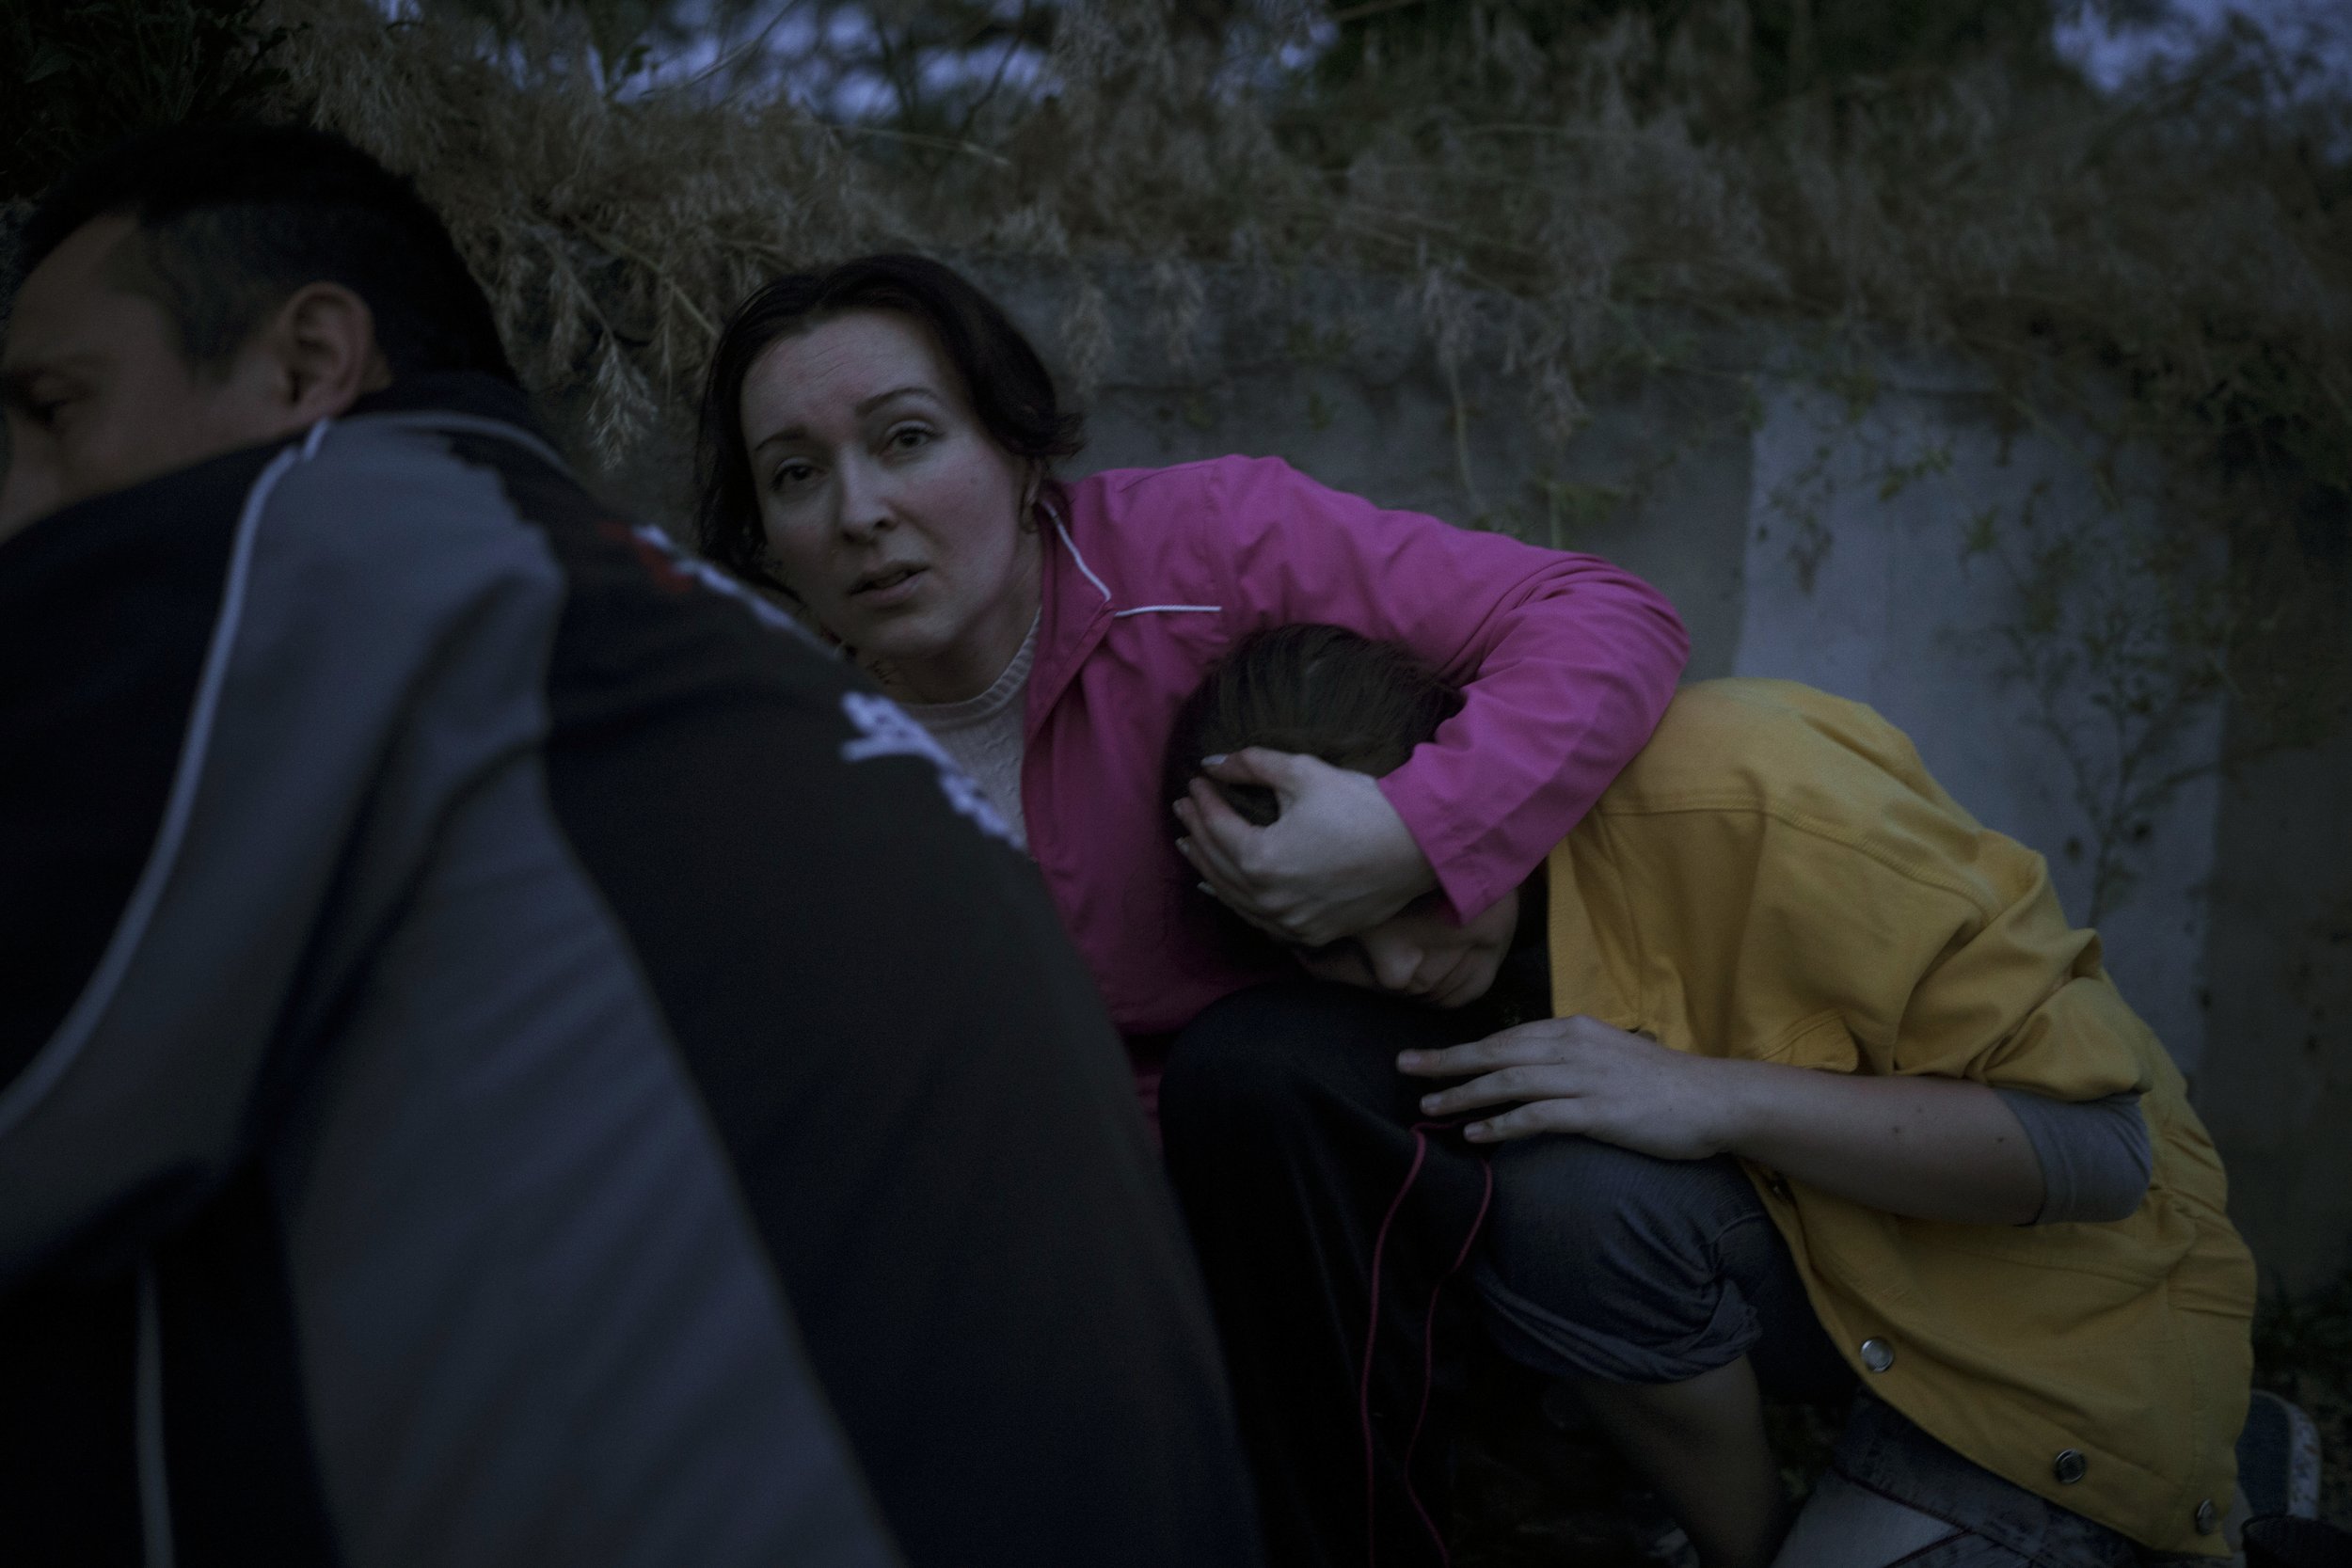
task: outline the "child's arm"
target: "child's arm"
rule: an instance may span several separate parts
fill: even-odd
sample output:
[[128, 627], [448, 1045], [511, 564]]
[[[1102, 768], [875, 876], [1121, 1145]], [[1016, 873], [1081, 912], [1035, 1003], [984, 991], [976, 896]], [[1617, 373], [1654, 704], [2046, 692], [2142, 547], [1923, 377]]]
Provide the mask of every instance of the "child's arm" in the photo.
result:
[[1982, 1224], [2021, 1225], [2033, 1223], [2044, 1204], [2044, 1178], [2038, 1157], [2016, 1114], [1992, 1087], [1962, 1080], [1926, 1076], [1860, 1077], [1769, 1063], [1707, 1059], [1709, 1067], [1723, 1068], [1724, 1150], [1750, 1159], [1819, 1190], [1889, 1212], [1919, 1218]]
[[1398, 1062], [1405, 1073], [1432, 1078], [1481, 1075], [1423, 1099], [1423, 1111], [1444, 1117], [1497, 1105], [1516, 1106], [1463, 1129], [1473, 1142], [1494, 1142], [1547, 1132], [1580, 1133], [1664, 1158], [1693, 1159], [1727, 1152], [1766, 1165], [1816, 1189], [1892, 1212], [1926, 1219], [1984, 1224], [2030, 1224], [2042, 1210], [2044, 1193], [2041, 1164], [2016, 1116], [1994, 1090], [1981, 1084], [1931, 1076], [1861, 1076], [1683, 1053], [1584, 1017], [1534, 1022], [1448, 1051], [1405, 1053]]

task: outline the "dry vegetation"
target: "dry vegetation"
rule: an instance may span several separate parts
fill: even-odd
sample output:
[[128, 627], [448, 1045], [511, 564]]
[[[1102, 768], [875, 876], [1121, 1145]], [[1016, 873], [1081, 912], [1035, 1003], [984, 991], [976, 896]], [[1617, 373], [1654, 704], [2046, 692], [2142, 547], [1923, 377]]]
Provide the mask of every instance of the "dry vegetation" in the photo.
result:
[[[446, 210], [548, 378], [594, 367], [612, 439], [692, 372], [715, 320], [749, 280], [775, 268], [892, 243], [1073, 260], [1074, 342], [1114, 331], [1082, 280], [1089, 259], [1140, 261], [1158, 267], [1167, 325], [1199, 296], [1203, 264], [1348, 266], [1398, 277], [1443, 352], [1498, 350], [1536, 370], [1549, 423], [1574, 425], [1580, 379], [1624, 342], [1613, 326], [1627, 303], [1670, 303], [1713, 312], [1787, 311], [1954, 343], [2034, 381], [2072, 365], [2103, 364], [2130, 377], [2151, 424], [2167, 437], [2262, 443], [2340, 490], [2352, 480], [2352, 182], [2321, 153], [2327, 128], [2253, 111], [2291, 66], [2248, 40], [2175, 83], [2115, 101], [2095, 96], [2052, 64], [1985, 47], [1929, 69], [1775, 93], [1743, 4], [1625, 8], [1583, 24], [1530, 28], [1533, 8], [1438, 6], [1461, 23], [1385, 36], [1358, 24], [1323, 72], [1252, 71], [1237, 52], [1264, 53], [1312, 17], [1258, 12], [1223, 48], [1155, 0], [1103, 0], [1060, 10], [1042, 83], [997, 94], [965, 123], [937, 131], [822, 123], [779, 90], [635, 89], [599, 56], [592, 13], [524, 4], [494, 30], [462, 10], [389, 24], [371, 0], [274, 0], [293, 35], [276, 57], [318, 115], [415, 173]], [[1495, 342], [1474, 342], [1460, 295], [1478, 289], [1513, 302]]]
[[[2019, 421], [2087, 415], [2106, 439], [2087, 462], [2150, 441], [2206, 482], [2208, 522], [2247, 563], [2233, 604], [2196, 630], [2294, 734], [2311, 734], [2342, 702], [2339, 685], [2252, 649], [2310, 646], [2292, 591], [2315, 562], [2343, 571], [2352, 475], [2352, 125], [2343, 95], [2298, 95], [2298, 64], [2242, 32], [2187, 69], [2117, 97], [2094, 93], [2050, 55], [2047, 8], [2032, 0], [1895, 9], [1961, 21], [1930, 38], [1867, 37], [1875, 8], [1726, 0], [1356, 7], [1306, 70], [1267, 64], [1329, 13], [1309, 3], [1104, 0], [1022, 13], [1042, 70], [944, 109], [901, 90], [894, 113], [828, 122], [797, 101], [790, 66], [744, 73], [733, 60], [693, 81], [647, 74], [611, 3], [429, 6], [394, 23], [371, 0], [272, 0], [266, 16], [292, 32], [273, 56], [310, 111], [413, 173], [455, 224], [541, 386], [588, 389], [583, 424], [611, 454], [686, 398], [716, 323], [753, 280], [776, 270], [883, 245], [1017, 255], [1069, 268], [1062, 337], [1082, 383], [1121, 331], [1184, 336], [1216, 268], [1273, 281], [1303, 263], [1391, 276], [1443, 367], [1478, 355], [1526, 373], [1533, 423], [1557, 437], [1575, 431], [1595, 375], [1655, 360], [1645, 309], [1804, 319], [1841, 335], [1952, 346], [2000, 372]], [[1114, 321], [1095, 279], [1104, 261], [1145, 266], [1158, 304], [1148, 321]], [[1820, 38], [1785, 36], [1789, 15], [1822, 18]]]
[[[233, 24], [268, 41], [268, 71], [241, 73], [209, 54], [200, 85], [138, 78], [157, 103], [255, 82], [408, 169], [451, 216], [544, 386], [591, 384], [600, 439], [619, 448], [692, 379], [715, 323], [752, 280], [775, 269], [889, 244], [1069, 262], [1065, 336], [1082, 379], [1117, 332], [1181, 329], [1202, 297], [1204, 267], [1234, 265], [1272, 277], [1306, 262], [1393, 277], [1441, 358], [1490, 355], [1529, 372], [1543, 426], [1572, 431], [1589, 377], [1635, 350], [1629, 306], [1792, 317], [1956, 346], [2003, 372], [2035, 409], [2065, 402], [2067, 377], [2095, 368], [2130, 394], [2103, 416], [2182, 457], [2342, 497], [2352, 492], [2352, 117], [2345, 94], [2300, 94], [2302, 65], [2242, 31], [2187, 68], [2117, 97], [2091, 92], [2050, 54], [2050, 0], [1940, 0], [1889, 9], [1859, 0], [1415, 0], [1326, 8], [1310, 0], [1104, 0], [1013, 8], [970, 0], [887, 0], [860, 8], [912, 43], [972, 17], [1039, 54], [1017, 82], [923, 89], [914, 71], [877, 113], [828, 122], [803, 105], [828, 45], [779, 60], [774, 32], [692, 79], [647, 69], [675, 39], [647, 25], [671, 8], [638, 0], [174, 0], [204, 38]], [[59, 141], [121, 80], [119, 60], [72, 72], [74, 6], [40, 37], [8, 40], [43, 108], [12, 147]], [[1112, 322], [1088, 268], [1104, 261], [1145, 263], [1158, 285], [1156, 321]], [[1280, 70], [1268, 62], [1313, 33], [1320, 63]]]
[[[880, 22], [863, 66], [891, 88], [862, 117], [806, 108], [839, 48], [772, 28], [695, 75], [660, 69], [680, 6], [650, 0], [30, 0], [0, 32], [0, 63], [29, 85], [8, 100], [8, 194], [33, 194], [32, 160], [100, 138], [127, 93], [157, 114], [274, 103], [342, 130], [413, 175], [450, 216], [543, 388], [588, 389], [588, 423], [606, 452], [623, 450], [690, 387], [719, 319], [753, 280], [776, 270], [885, 245], [1022, 256], [1069, 267], [1062, 339], [1082, 382], [1121, 331], [1184, 335], [1217, 267], [1273, 283], [1302, 263], [1390, 277], [1443, 365], [1476, 356], [1526, 372], [1539, 428], [1572, 433], [1597, 373], [1657, 360], [1644, 309], [1783, 319], [1956, 348], [2003, 373], [2022, 420], [2070, 411], [2228, 482], [2231, 542], [2340, 558], [2352, 483], [2352, 93], [2306, 91], [2312, 72], [2248, 29], [2228, 35], [2204, 57], [2119, 96], [2091, 91], [2050, 50], [2053, 0], [1386, 0], [1327, 7], [1313, 0], [796, 0], [785, 9]], [[1155, 284], [1152, 320], [1114, 320], [1095, 281], [1104, 261], [1143, 265]], [[993, 42], [1018, 43], [1035, 70], [926, 76], [922, 65]], [[96, 46], [115, 11], [147, 17], [135, 60]], [[755, 20], [785, 0], [703, 0], [706, 12]], [[262, 45], [264, 70], [225, 47], [231, 32]]]

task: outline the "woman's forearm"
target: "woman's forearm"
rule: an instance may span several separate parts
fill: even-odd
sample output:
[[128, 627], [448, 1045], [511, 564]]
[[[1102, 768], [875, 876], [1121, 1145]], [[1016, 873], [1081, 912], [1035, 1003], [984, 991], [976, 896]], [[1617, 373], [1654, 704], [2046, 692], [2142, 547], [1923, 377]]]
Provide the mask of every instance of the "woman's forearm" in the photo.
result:
[[2012, 1225], [2032, 1223], [2043, 1203], [2043, 1178], [2038, 1158], [2017, 1117], [1993, 1089], [1981, 1084], [1932, 1077], [1860, 1077], [1768, 1063], [1723, 1061], [1724, 1148], [1821, 1191], [1901, 1215], [1965, 1223]]
[[1198, 515], [1215, 522], [1204, 551], [1225, 575], [1217, 594], [1230, 635], [1299, 621], [1336, 624], [1371, 638], [1400, 643], [1465, 691], [1464, 708], [1378, 784], [1459, 917], [1470, 917], [1519, 884], [1583, 815], [1655, 729], [1688, 659], [1689, 636], [1669, 599], [1635, 576], [1596, 556], [1544, 549], [1328, 489], [1274, 459], [1215, 465], [1216, 482]]

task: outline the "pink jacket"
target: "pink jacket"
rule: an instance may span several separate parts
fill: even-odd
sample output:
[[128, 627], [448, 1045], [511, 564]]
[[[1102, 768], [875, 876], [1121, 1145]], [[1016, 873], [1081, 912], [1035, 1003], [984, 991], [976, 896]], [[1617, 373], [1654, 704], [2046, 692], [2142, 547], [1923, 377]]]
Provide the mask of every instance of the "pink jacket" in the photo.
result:
[[1063, 488], [1045, 541], [1041, 628], [1025, 705], [1023, 804], [1031, 852], [1120, 1028], [1135, 1036], [1176, 1030], [1218, 999], [1266, 975], [1236, 966], [1223, 950], [1195, 877], [1174, 849], [1170, 803], [1160, 799], [1162, 755], [1176, 709], [1219, 656], [1252, 630], [1296, 621], [1331, 623], [1409, 646], [1467, 689], [1467, 706], [1380, 786], [1431, 862], [1456, 913], [1474, 914], [1525, 879], [1594, 802], [1658, 723], [1688, 654], [1688, 639], [1672, 606], [1645, 584], [1597, 557], [1550, 551], [1327, 489], [1279, 460], [1228, 457], [1168, 468], [1106, 471]]

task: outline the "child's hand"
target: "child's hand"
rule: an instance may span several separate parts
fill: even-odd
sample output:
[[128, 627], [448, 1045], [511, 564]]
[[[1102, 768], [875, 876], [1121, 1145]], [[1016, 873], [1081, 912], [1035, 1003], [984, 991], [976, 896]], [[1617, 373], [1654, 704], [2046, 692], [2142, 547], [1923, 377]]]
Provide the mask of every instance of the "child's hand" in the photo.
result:
[[1424, 1096], [1421, 1108], [1431, 1116], [1450, 1116], [1516, 1101], [1516, 1108], [1470, 1123], [1462, 1131], [1472, 1141], [1491, 1143], [1544, 1132], [1579, 1133], [1663, 1159], [1699, 1159], [1724, 1151], [1729, 1137], [1729, 1082], [1740, 1064], [1685, 1054], [1585, 1016], [1533, 1022], [1474, 1042], [1444, 1050], [1406, 1052], [1397, 1058], [1400, 1070], [1414, 1077], [1445, 1078], [1477, 1074], [1470, 1082]]

